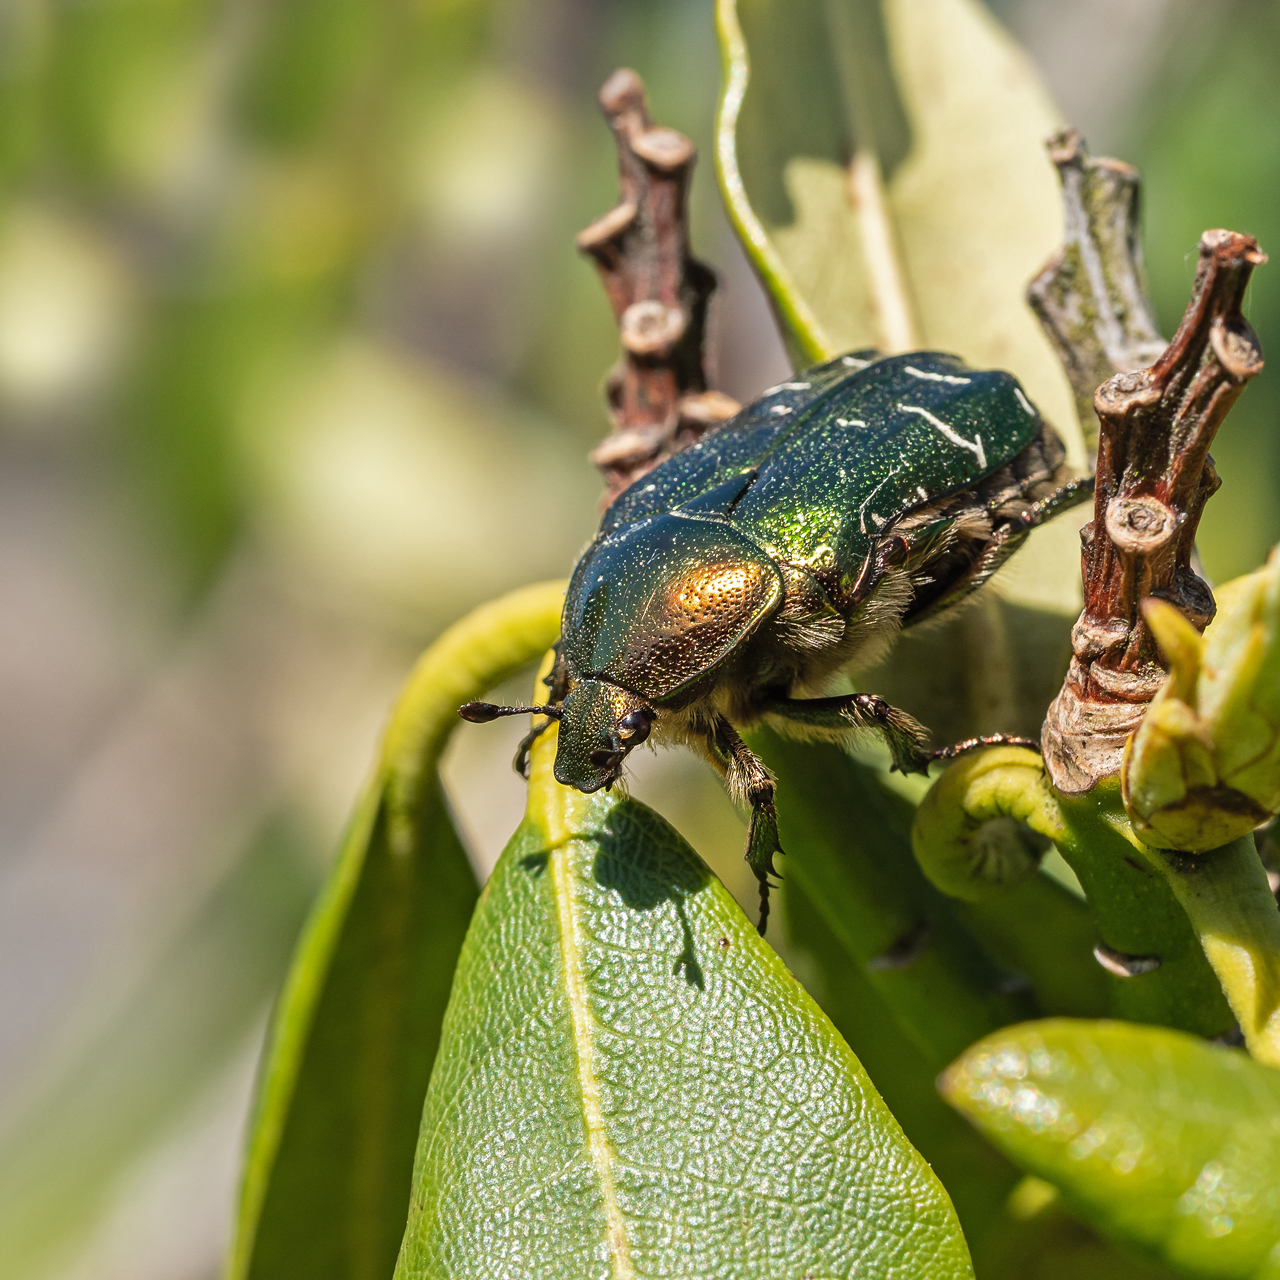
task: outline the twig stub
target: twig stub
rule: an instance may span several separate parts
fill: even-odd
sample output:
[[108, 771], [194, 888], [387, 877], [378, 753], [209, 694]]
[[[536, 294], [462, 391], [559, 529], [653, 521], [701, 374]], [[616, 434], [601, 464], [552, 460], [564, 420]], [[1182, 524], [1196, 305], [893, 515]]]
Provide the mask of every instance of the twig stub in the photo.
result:
[[1193, 544], [1204, 505], [1220, 484], [1208, 451], [1219, 426], [1248, 381], [1263, 368], [1258, 339], [1240, 311], [1243, 294], [1253, 268], [1267, 260], [1251, 237], [1216, 229], [1201, 236], [1199, 265], [1190, 303], [1174, 339], [1150, 368], [1116, 374], [1098, 388], [1093, 401], [1100, 425], [1094, 519], [1082, 532], [1085, 607], [1072, 632], [1073, 659], [1061, 692], [1049, 710], [1042, 739], [1047, 767], [1058, 790], [1079, 794], [1119, 769], [1124, 744], [1166, 676], [1158, 651], [1141, 613], [1141, 601], [1152, 596], [1170, 601], [1202, 632], [1216, 610], [1210, 589], [1190, 567]]
[[1156, 360], [1165, 344], [1158, 333], [1148, 295], [1139, 234], [1139, 174], [1133, 167], [1115, 159], [1089, 156], [1077, 131], [1067, 129], [1048, 140], [1048, 153], [1059, 172], [1064, 200], [1064, 246], [1029, 285], [1026, 296], [1053, 345], [1073, 387], [1080, 422], [1092, 454], [1097, 445], [1093, 403], [1095, 390], [1113, 374], [1140, 370]]
[[606, 477], [606, 502], [666, 457], [687, 447], [712, 425], [734, 415], [740, 407], [732, 398], [708, 389], [704, 365], [704, 344], [709, 298], [717, 283], [713, 272], [689, 253], [687, 186], [697, 151], [687, 137], [673, 130], [651, 124], [643, 84], [636, 72], [622, 68], [606, 79], [598, 98], [616, 138], [622, 201], [576, 237], [579, 249], [593, 258], [618, 321], [624, 355], [606, 382], [614, 430], [591, 455]]

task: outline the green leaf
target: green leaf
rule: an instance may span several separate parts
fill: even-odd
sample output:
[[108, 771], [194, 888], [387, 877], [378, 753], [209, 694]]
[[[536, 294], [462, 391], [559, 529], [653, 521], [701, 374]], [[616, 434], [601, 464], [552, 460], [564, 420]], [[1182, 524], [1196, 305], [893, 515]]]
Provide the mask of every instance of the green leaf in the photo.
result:
[[1217, 1280], [1271, 1280], [1280, 1275], [1280, 1073], [1245, 1056], [1175, 1031], [1119, 1023], [1061, 1020], [1013, 1026], [973, 1046], [947, 1072], [941, 1084], [946, 1097], [1019, 1166], [1059, 1187], [1066, 1202], [1099, 1229], [1152, 1255], [1182, 1275]]
[[460, 959], [422, 1124], [409, 1222], [397, 1277], [637, 1277], [968, 1276], [973, 1271], [947, 1194], [906, 1139], [845, 1042], [685, 842], [656, 813], [614, 793], [580, 794], [553, 782], [554, 727], [535, 748], [528, 813], [486, 887]]
[[988, 1258], [1003, 1249], [1003, 1236], [1009, 1225], [1004, 1212], [1007, 1199], [1019, 1180], [1019, 1172], [947, 1106], [936, 1090], [936, 1070], [900, 1028], [893, 1012], [868, 979], [864, 965], [833, 930], [797, 876], [787, 876], [782, 896], [787, 928], [788, 950], [804, 983], [852, 1049], [907, 1136], [946, 1187], [959, 1217], [979, 1275], [985, 1278], [999, 1273], [986, 1265]]
[[1000, 1026], [1030, 1016], [1037, 1010], [1026, 997], [1007, 990], [1010, 974], [993, 963], [959, 920], [951, 903], [926, 880], [912, 853], [908, 829], [870, 770], [831, 745], [790, 741], [765, 728], [753, 730], [749, 739], [777, 775], [779, 828], [786, 857], [779, 869], [808, 893], [818, 911], [890, 1011], [902, 1034], [915, 1045], [931, 1071], [939, 1071], [971, 1042]]
[[767, 288], [793, 349], [804, 363], [866, 345], [891, 351], [923, 346], [957, 352], [975, 364], [1012, 369], [1050, 417], [1080, 447], [1071, 393], [1055, 357], [1022, 296], [1026, 283], [1060, 246], [1062, 219], [1057, 177], [1044, 152], [1044, 140], [1060, 120], [1030, 62], [975, 0], [718, 0], [717, 15], [724, 69], [724, 86], [717, 127], [717, 165], [729, 214]]
[[478, 891], [440, 788], [436, 766], [463, 702], [472, 700], [543, 653], [558, 635], [563, 583], [548, 583], [517, 591], [475, 612], [444, 634], [420, 659], [392, 715], [373, 778], [358, 806], [344, 845], [302, 937], [275, 1014], [259, 1082], [228, 1277], [257, 1280], [390, 1275], [403, 1231], [417, 1130], [455, 962]]

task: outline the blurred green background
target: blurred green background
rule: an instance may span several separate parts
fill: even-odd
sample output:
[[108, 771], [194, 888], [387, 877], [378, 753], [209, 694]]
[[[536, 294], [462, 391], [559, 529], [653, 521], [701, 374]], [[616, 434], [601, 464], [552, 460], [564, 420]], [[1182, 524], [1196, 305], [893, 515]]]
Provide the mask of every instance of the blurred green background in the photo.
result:
[[[703, 155], [692, 198], [696, 250], [723, 274], [712, 337], [719, 386], [746, 401], [787, 371], [765, 304], [720, 214], [708, 152], [718, 73], [709, 0], [9, 0], [0, 9], [0, 956], [0, 1268], [5, 1276], [203, 1280], [218, 1273], [254, 1060], [273, 988], [372, 753], [380, 721], [416, 650], [465, 609], [523, 581], [564, 575], [594, 525], [599, 484], [585, 454], [606, 426], [600, 384], [617, 351], [611, 312], [572, 235], [616, 201], [613, 143], [593, 104], [597, 85], [620, 63], [642, 72], [657, 119], [691, 134]], [[991, 0], [1096, 151], [1135, 161], [1144, 172], [1147, 263], [1162, 326], [1171, 333], [1187, 296], [1200, 230], [1219, 225], [1249, 232], [1280, 254], [1280, 4], [1264, 0]], [[1280, 535], [1280, 377], [1251, 385], [1213, 450], [1227, 488], [1205, 517], [1200, 550], [1216, 581], [1254, 567]], [[482, 873], [517, 821], [523, 792], [508, 763], [519, 725], [460, 734], [448, 764], [450, 785]], [[739, 858], [743, 824], [699, 766], [675, 756], [645, 759], [636, 782], [750, 901]], [[1259, 271], [1246, 309], [1265, 346], [1280, 352], [1280, 269]]]

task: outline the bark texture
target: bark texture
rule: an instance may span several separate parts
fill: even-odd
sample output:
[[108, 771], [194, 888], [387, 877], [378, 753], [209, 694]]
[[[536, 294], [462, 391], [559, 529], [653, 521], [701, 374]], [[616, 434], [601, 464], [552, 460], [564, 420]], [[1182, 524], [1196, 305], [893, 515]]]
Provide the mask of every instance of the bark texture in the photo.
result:
[[611, 75], [600, 90], [599, 102], [615, 136], [619, 159], [621, 203], [578, 235], [577, 246], [594, 260], [618, 322], [623, 355], [606, 382], [613, 429], [591, 456], [606, 478], [606, 504], [663, 459], [688, 447], [711, 426], [736, 414], [741, 406], [728, 396], [708, 388], [704, 349], [709, 302], [716, 285], [715, 273], [690, 254], [687, 201], [689, 180], [697, 152], [689, 139], [674, 130], [654, 125], [649, 117], [643, 84], [636, 72], [622, 68]]
[[1057, 790], [1079, 794], [1119, 770], [1124, 744], [1166, 676], [1158, 650], [1142, 618], [1141, 600], [1153, 596], [1170, 601], [1202, 632], [1215, 613], [1212, 591], [1190, 566], [1195, 536], [1206, 501], [1220, 485], [1208, 450], [1228, 410], [1263, 363], [1257, 338], [1240, 309], [1252, 269], [1266, 260], [1253, 238], [1226, 230], [1210, 230], [1201, 237], [1199, 263], [1191, 300], [1175, 337], [1151, 367], [1113, 375], [1096, 390], [1093, 402], [1100, 426], [1094, 517], [1082, 532], [1082, 572], [1086, 605], [1072, 632], [1073, 659], [1061, 692], [1049, 709], [1042, 736], [1046, 764]]

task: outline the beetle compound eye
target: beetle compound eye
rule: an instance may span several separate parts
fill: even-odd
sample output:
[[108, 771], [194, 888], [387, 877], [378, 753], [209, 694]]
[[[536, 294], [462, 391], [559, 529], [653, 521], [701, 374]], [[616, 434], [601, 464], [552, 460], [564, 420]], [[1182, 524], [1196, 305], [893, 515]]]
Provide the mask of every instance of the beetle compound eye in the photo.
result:
[[627, 714], [618, 722], [618, 733], [621, 740], [629, 746], [634, 746], [644, 741], [649, 735], [652, 719], [651, 715], [642, 709]]

